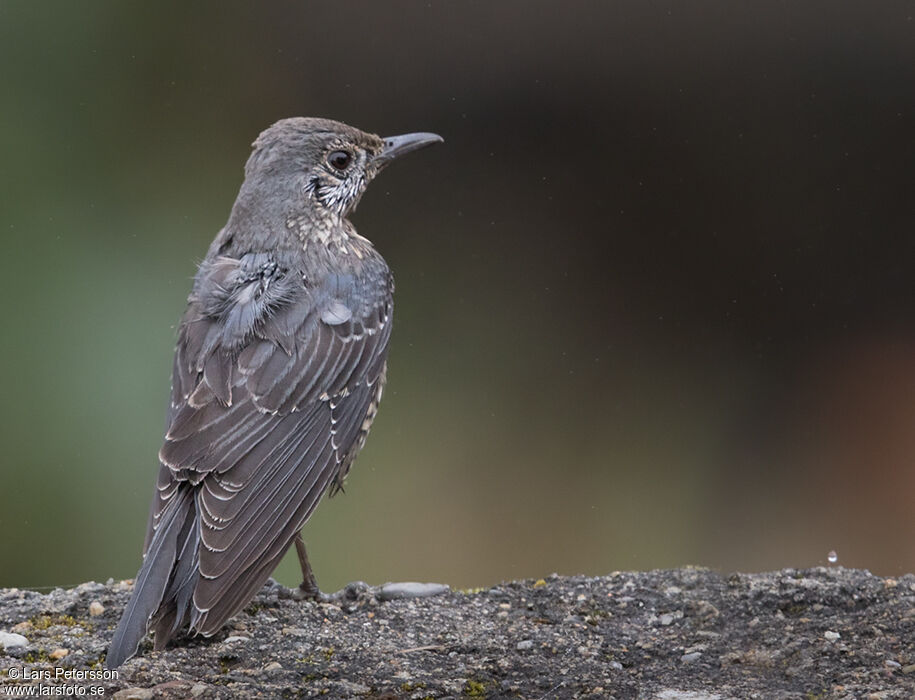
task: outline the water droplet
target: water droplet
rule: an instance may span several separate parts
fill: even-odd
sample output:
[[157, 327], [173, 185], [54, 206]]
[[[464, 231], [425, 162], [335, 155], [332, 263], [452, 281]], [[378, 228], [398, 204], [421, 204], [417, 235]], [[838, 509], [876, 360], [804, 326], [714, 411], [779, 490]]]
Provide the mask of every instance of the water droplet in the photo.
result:
[[829, 564], [834, 564], [838, 561], [838, 557], [837, 552], [833, 550], [828, 553], [827, 557]]

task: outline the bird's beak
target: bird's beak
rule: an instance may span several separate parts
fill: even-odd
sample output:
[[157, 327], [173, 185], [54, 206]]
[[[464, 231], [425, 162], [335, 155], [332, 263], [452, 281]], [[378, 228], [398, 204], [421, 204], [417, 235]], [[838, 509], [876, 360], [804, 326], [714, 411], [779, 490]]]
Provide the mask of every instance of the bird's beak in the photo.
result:
[[376, 166], [379, 170], [395, 159], [405, 154], [433, 144], [443, 142], [443, 138], [437, 134], [425, 132], [407, 134], [387, 137], [383, 138], [384, 144], [383, 150], [374, 159]]

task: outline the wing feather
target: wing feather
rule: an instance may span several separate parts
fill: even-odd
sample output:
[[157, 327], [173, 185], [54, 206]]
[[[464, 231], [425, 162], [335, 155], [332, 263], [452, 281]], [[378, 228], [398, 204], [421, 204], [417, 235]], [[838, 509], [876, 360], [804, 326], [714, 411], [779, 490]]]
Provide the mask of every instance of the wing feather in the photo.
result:
[[[191, 588], [193, 605], [189, 618], [193, 631], [211, 635], [254, 594], [264, 582], [331, 484], [338, 485], [360, 445], [380, 392], [375, 385], [383, 375], [390, 329], [392, 283], [381, 258], [368, 260], [376, 266], [362, 275], [331, 275], [323, 284], [286, 270], [263, 254], [250, 254], [238, 260], [222, 257], [202, 266], [178, 335], [167, 436], [160, 454], [161, 465], [147, 539], [149, 543], [166, 507], [183, 482], [194, 484], [199, 536], [194, 558], [197, 579], [189, 578], [187, 565], [180, 565], [181, 592], [178, 610], [186, 610]], [[180, 625], [166, 615], [159, 629], [171, 636]]]

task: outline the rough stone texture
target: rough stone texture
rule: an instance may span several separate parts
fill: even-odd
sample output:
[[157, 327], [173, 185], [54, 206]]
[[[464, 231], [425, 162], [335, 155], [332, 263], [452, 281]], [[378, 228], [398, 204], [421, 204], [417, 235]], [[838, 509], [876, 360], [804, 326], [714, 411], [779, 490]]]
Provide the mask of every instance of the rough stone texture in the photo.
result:
[[[379, 589], [351, 585], [338, 603], [299, 602], [278, 584], [266, 587], [249, 607], [211, 640], [185, 639], [157, 654], [144, 642], [140, 656], [122, 665], [118, 679], [54, 681], [55, 668], [98, 671], [109, 639], [129, 592], [129, 583], [88, 584], [44, 594], [14, 589], [0, 590], [0, 631], [25, 636], [28, 644], [0, 650], [0, 692], [15, 684], [38, 684], [21, 678], [24, 668], [35, 674], [47, 669], [52, 679], [43, 683], [104, 687], [106, 696], [120, 698], [465, 698], [633, 698], [681, 700], [857, 698], [870, 700], [915, 697], [915, 575], [886, 580], [863, 571], [831, 568], [726, 576], [707, 570], [685, 569], [513, 582], [473, 593], [449, 592], [434, 597], [379, 599]], [[50, 657], [59, 648], [68, 652], [56, 662]]]

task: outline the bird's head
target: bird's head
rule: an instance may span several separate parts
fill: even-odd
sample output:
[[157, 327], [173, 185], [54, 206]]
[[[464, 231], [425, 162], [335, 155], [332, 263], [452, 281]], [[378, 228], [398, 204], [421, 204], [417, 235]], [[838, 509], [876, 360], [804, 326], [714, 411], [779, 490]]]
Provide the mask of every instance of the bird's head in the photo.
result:
[[246, 184], [253, 184], [261, 194], [276, 195], [294, 208], [304, 207], [320, 215], [344, 217], [355, 207], [369, 183], [386, 165], [399, 156], [443, 140], [439, 135], [428, 133], [414, 133], [384, 138], [332, 120], [309, 118], [292, 118], [279, 121], [261, 133], [253, 145], [254, 150], [246, 166]]

